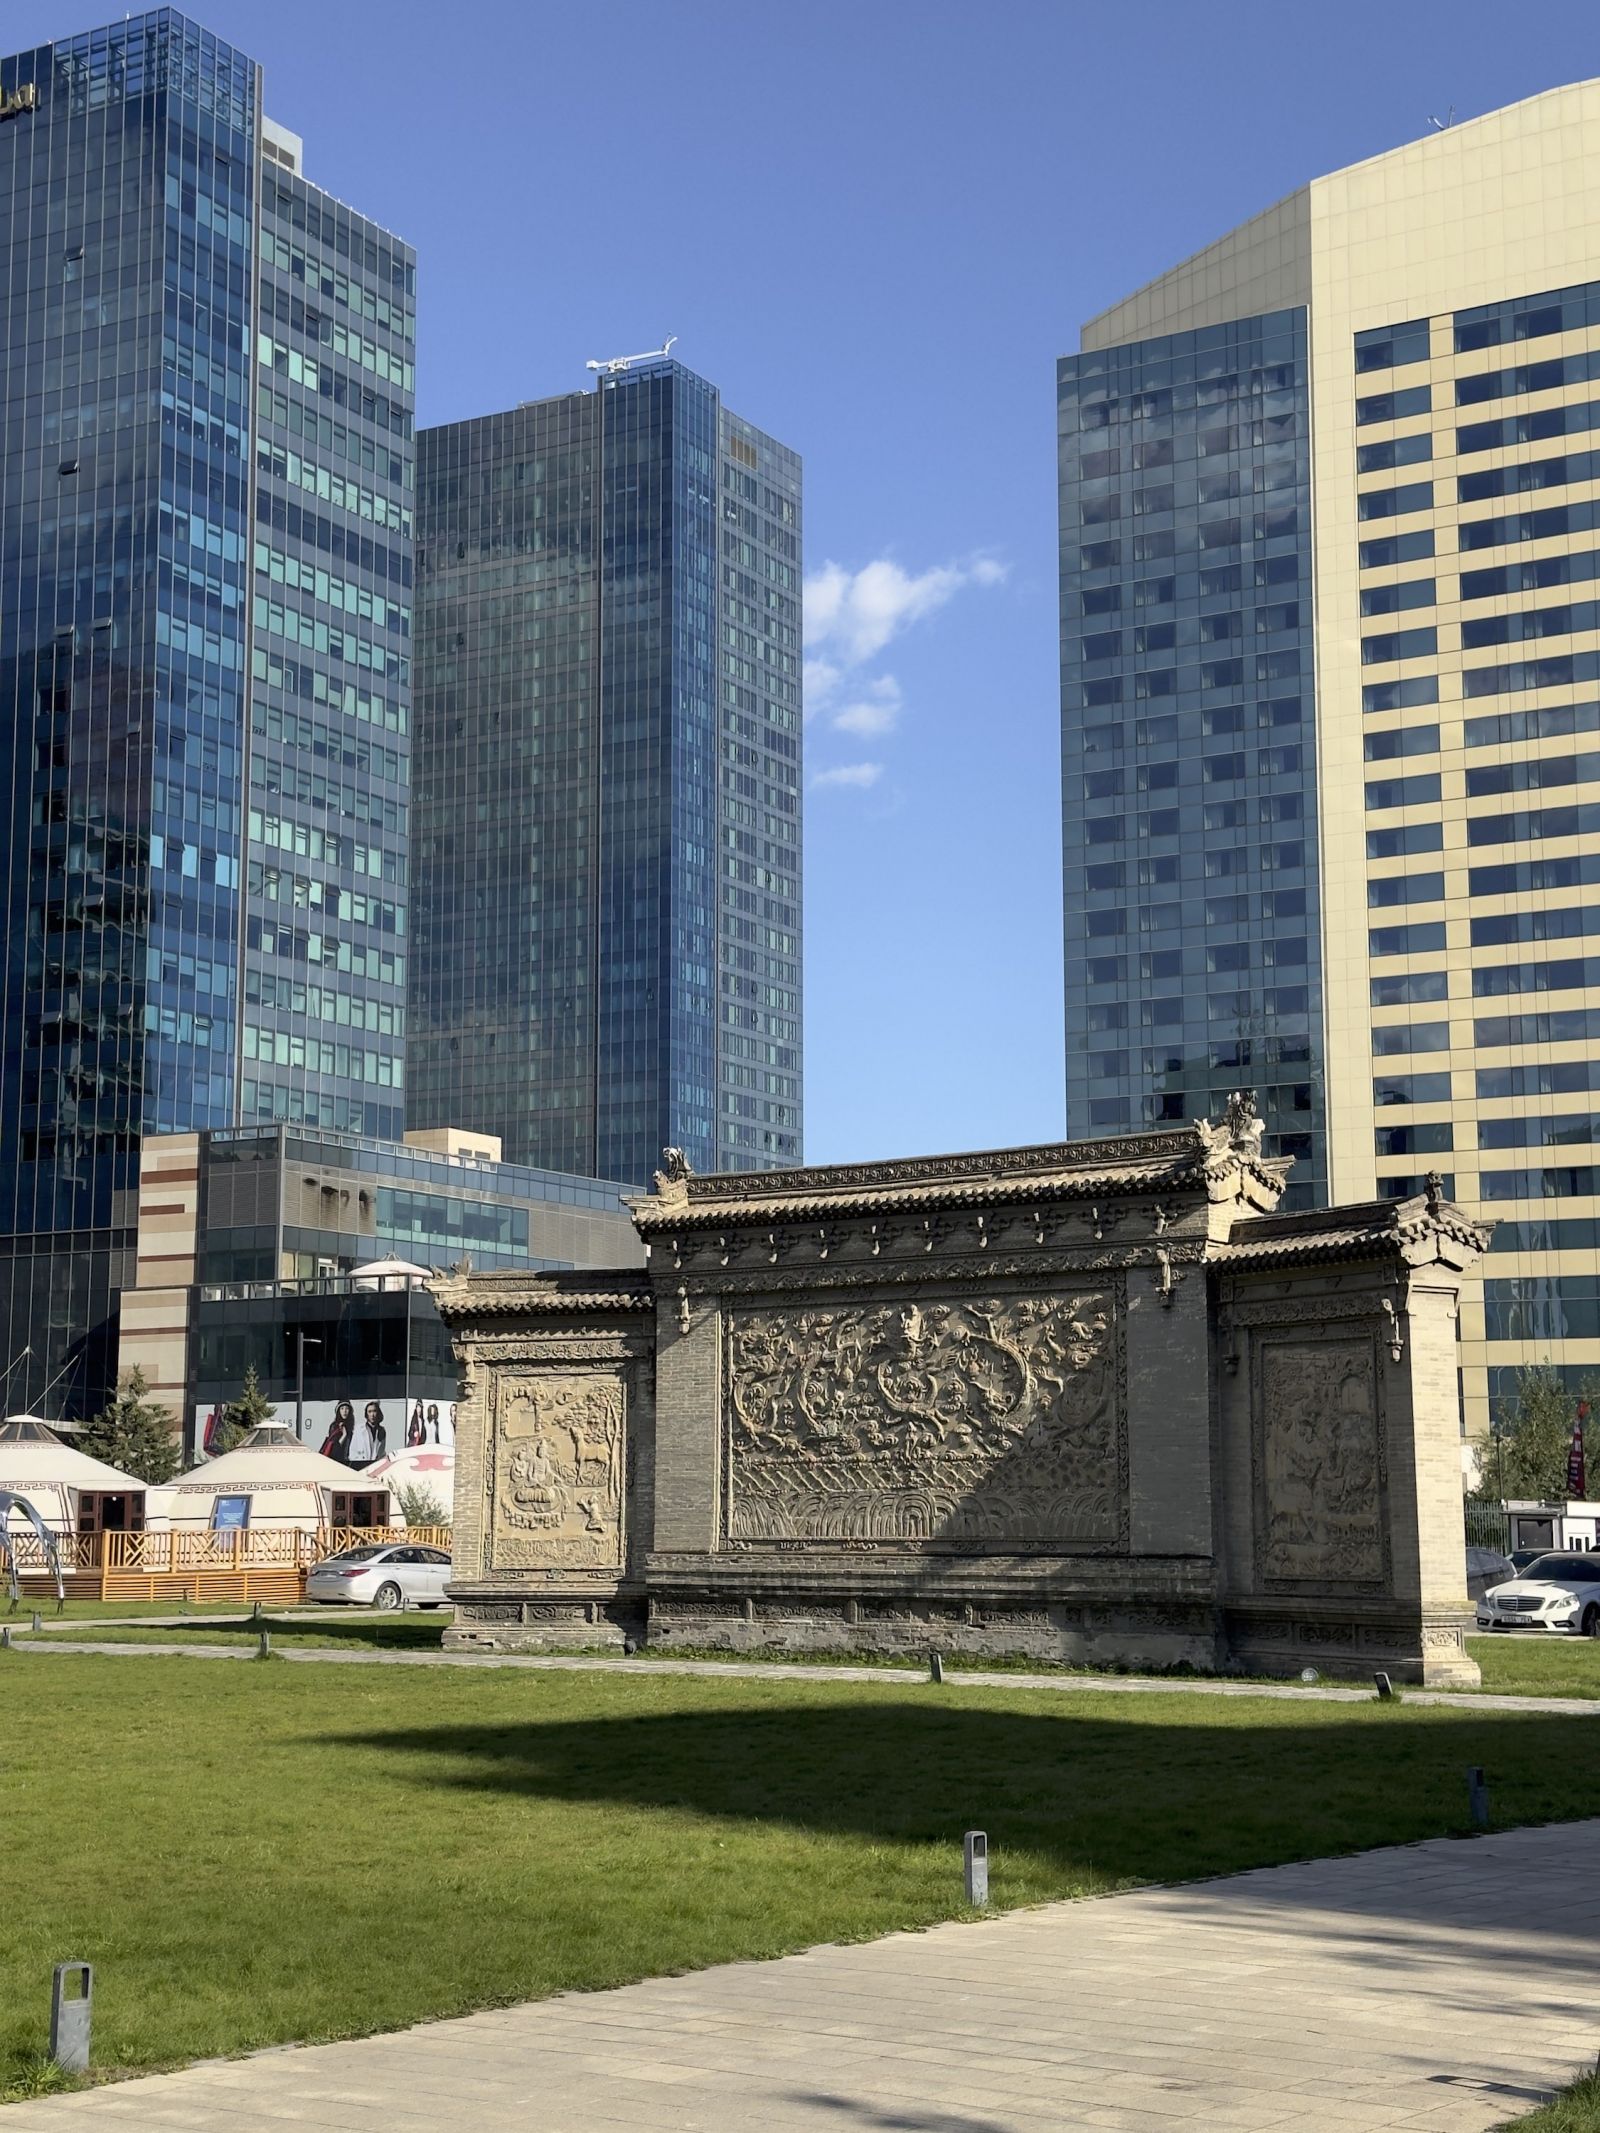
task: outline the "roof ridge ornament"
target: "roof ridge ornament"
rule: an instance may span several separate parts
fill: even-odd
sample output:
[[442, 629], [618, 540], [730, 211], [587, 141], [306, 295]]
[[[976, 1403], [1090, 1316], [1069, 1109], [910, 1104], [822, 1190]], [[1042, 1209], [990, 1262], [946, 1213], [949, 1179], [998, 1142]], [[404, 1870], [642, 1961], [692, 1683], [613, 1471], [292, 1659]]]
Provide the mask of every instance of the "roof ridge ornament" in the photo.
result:
[[670, 1145], [662, 1148], [660, 1166], [653, 1174], [653, 1187], [655, 1195], [662, 1201], [680, 1204], [688, 1200], [688, 1181], [694, 1174], [683, 1148]]
[[1253, 1091], [1238, 1090], [1228, 1097], [1223, 1119], [1219, 1124], [1198, 1118], [1193, 1121], [1194, 1130], [1207, 1157], [1232, 1155], [1243, 1161], [1258, 1163], [1262, 1160], [1265, 1122], [1257, 1111]]

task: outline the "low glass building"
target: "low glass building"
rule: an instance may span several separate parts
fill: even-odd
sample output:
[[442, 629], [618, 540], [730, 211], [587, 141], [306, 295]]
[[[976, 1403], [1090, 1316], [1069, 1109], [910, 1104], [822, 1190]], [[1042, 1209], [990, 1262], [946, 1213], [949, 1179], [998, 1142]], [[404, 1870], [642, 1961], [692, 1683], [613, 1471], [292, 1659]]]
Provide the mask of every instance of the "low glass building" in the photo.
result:
[[140, 1178], [138, 1280], [123, 1295], [120, 1367], [142, 1369], [152, 1394], [182, 1419], [186, 1450], [202, 1451], [221, 1411], [254, 1367], [262, 1391], [288, 1420], [300, 1393], [302, 1436], [320, 1446], [346, 1404], [349, 1426], [376, 1457], [410, 1443], [449, 1443], [458, 1378], [450, 1347], [426, 1287], [430, 1270], [469, 1261], [473, 1267], [540, 1270], [637, 1265], [644, 1256], [618, 1184], [504, 1163], [492, 1138], [445, 1131], [394, 1143], [285, 1124], [162, 1137], [145, 1143]]

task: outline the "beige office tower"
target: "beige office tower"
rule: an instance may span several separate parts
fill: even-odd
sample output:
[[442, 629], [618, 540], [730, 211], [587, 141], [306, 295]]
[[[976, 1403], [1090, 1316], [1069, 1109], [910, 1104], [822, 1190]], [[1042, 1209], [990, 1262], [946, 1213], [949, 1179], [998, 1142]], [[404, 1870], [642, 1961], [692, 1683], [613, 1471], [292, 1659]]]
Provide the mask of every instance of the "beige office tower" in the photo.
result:
[[1258, 1091], [1270, 1150], [1297, 1156], [1296, 1199], [1406, 1198], [1440, 1172], [1446, 1193], [1501, 1222], [1480, 1293], [1468, 1290], [1461, 1322], [1464, 1427], [1479, 1438], [1522, 1364], [1549, 1359], [1575, 1387], [1600, 1370], [1600, 792], [1600, 81], [1557, 89], [1317, 180], [1092, 320], [1060, 370], [1065, 881], [1069, 1131], [1088, 1134], [1220, 1110], [1232, 1087]]

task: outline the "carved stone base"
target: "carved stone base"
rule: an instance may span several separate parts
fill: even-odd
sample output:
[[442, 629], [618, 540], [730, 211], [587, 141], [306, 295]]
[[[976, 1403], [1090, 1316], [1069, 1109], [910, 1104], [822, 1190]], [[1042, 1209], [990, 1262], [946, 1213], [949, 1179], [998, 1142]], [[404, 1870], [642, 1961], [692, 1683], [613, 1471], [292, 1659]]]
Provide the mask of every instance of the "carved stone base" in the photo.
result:
[[1023, 1657], [1065, 1665], [1123, 1666], [1131, 1670], [1189, 1668], [1199, 1672], [1217, 1671], [1219, 1655], [1209, 1610], [1198, 1607], [1087, 1607], [1073, 1603], [1024, 1605], [945, 1605], [937, 1601], [817, 1600], [808, 1595], [751, 1597], [740, 1601], [720, 1593], [650, 1600], [646, 1636], [654, 1648], [701, 1647], [747, 1653], [767, 1651], [881, 1654], [925, 1658], [931, 1651], [981, 1658]]
[[453, 1619], [444, 1632], [443, 1644], [446, 1650], [501, 1651], [622, 1650], [644, 1639], [644, 1618], [641, 1600], [628, 1594], [579, 1598], [545, 1594], [529, 1599], [496, 1593], [458, 1597]]
[[1386, 1672], [1395, 1683], [1434, 1688], [1475, 1688], [1481, 1685], [1481, 1672], [1464, 1648], [1470, 1616], [1430, 1610], [1419, 1615], [1392, 1609], [1341, 1615], [1330, 1606], [1313, 1615], [1230, 1609], [1224, 1614], [1231, 1671], [1294, 1678], [1309, 1665], [1325, 1676], [1370, 1682], [1375, 1672]]

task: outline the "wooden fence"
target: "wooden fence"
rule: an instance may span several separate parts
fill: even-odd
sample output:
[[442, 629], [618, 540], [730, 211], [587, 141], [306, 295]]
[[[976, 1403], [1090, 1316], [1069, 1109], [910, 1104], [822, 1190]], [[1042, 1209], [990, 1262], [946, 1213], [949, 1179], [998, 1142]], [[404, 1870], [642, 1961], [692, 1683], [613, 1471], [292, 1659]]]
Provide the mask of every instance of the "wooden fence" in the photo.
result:
[[[264, 1526], [226, 1531], [172, 1529], [59, 1536], [60, 1563], [70, 1595], [107, 1600], [302, 1600], [307, 1572], [315, 1564], [352, 1547], [397, 1543], [451, 1549], [450, 1528], [299, 1528]], [[53, 1589], [42, 1546], [35, 1534], [11, 1534], [22, 1585], [31, 1593]]]

